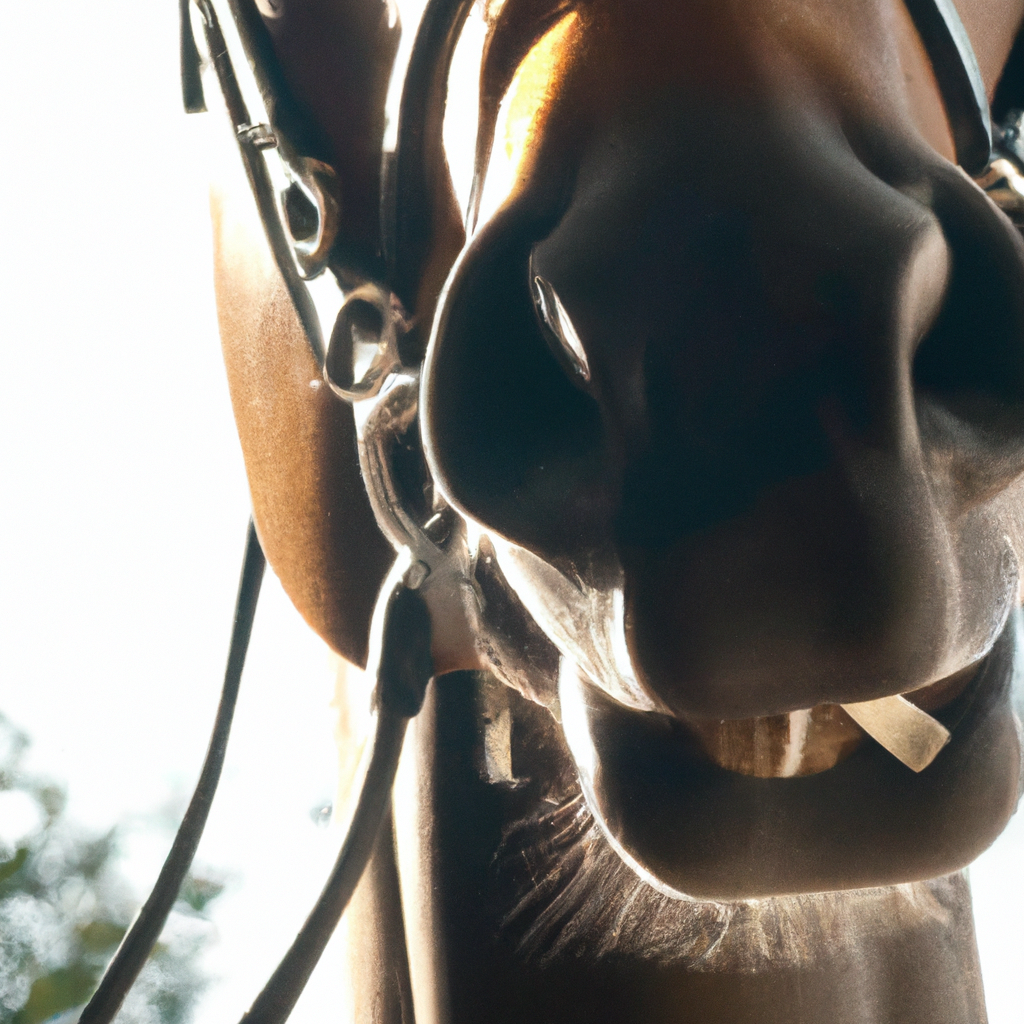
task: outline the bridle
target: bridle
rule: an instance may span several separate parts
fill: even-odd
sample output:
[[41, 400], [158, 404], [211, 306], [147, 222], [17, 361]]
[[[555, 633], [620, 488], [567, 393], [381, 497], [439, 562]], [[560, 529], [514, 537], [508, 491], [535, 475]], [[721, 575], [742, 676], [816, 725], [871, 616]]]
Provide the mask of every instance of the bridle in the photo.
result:
[[[372, 735], [363, 758], [358, 796], [337, 861], [318, 900], [287, 954], [242, 1019], [249, 1024], [277, 1024], [287, 1019], [338, 922], [368, 862], [389, 801], [407, 723], [420, 711], [432, 672], [430, 615], [421, 590], [428, 577], [458, 590], [466, 585], [471, 569], [464, 524], [438, 499], [424, 523], [409, 511], [395, 483], [391, 457], [397, 438], [417, 440], [419, 362], [407, 343], [409, 319], [429, 254], [434, 175], [444, 168], [440, 127], [451, 57], [474, 0], [430, 0], [422, 15], [403, 80], [395, 150], [384, 154], [381, 176], [382, 254], [346, 277], [342, 303], [327, 341], [313, 288], [328, 268], [339, 225], [333, 168], [300, 150], [283, 126], [270, 44], [252, 0], [226, 0], [248, 60], [232, 62], [213, 0], [180, 0], [183, 101], [187, 112], [205, 111], [201, 55], [193, 32], [192, 7], [199, 13], [208, 63], [216, 77], [268, 242], [313, 357], [337, 398], [357, 405], [360, 469], [378, 525], [399, 554], [378, 598], [372, 622], [368, 671], [374, 680]], [[194, 793], [157, 882], [80, 1017], [81, 1024], [107, 1024], [114, 1018], [160, 934], [197, 849], [220, 776], [265, 564], [255, 527], [250, 519], [222, 693], [207, 755]], [[1020, 227], [1024, 225], [1024, 111], [1012, 110], [994, 127], [974, 50], [951, 0], [904, 0], [931, 60], [944, 103], [959, 164]], [[236, 70], [251, 67], [254, 88], [247, 100]], [[482, 173], [478, 147], [476, 199]]]

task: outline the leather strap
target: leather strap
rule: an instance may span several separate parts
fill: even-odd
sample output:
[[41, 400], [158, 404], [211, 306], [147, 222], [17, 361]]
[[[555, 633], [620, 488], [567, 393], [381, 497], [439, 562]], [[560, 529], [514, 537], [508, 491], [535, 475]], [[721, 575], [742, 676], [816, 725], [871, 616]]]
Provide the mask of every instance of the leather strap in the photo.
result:
[[929, 55], [942, 95], [953, 136], [958, 162], [967, 173], [977, 177], [987, 169], [992, 156], [992, 129], [987, 94], [972, 44], [952, 0], [906, 0], [907, 7]]

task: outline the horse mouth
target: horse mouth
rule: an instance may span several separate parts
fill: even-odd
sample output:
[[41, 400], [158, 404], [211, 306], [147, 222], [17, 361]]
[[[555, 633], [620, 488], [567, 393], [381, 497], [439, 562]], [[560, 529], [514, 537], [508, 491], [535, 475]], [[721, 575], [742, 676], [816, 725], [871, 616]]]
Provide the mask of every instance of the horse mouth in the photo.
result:
[[[733, 720], [682, 719], [683, 732], [697, 755], [722, 768], [758, 778], [788, 778], [812, 775], [829, 770], [848, 758], [865, 743], [883, 740], [870, 735], [841, 704], [826, 704], [782, 714]], [[908, 701], [923, 712], [940, 711], [961, 696], [977, 675], [983, 662], [979, 661], [940, 680], [905, 695]]]
[[825, 704], [784, 714], [736, 720], [704, 721], [692, 719], [683, 721], [683, 732], [692, 742], [697, 755], [724, 769], [759, 778], [785, 778], [816, 774], [830, 769], [856, 751], [868, 737], [839, 705]]
[[[722, 707], [718, 714], [695, 714], [667, 707], [650, 688], [640, 683], [626, 637], [625, 604], [621, 579], [605, 590], [593, 587], [580, 578], [572, 579], [533, 553], [499, 537], [485, 551], [498, 557], [491, 571], [501, 576], [502, 584], [522, 602], [523, 609], [553, 645], [589, 681], [624, 706], [634, 710], [667, 713], [678, 722], [680, 738], [692, 757], [739, 774], [760, 778], [791, 778], [818, 774], [839, 765], [869, 741], [876, 742], [915, 773], [925, 770], [952, 737], [942, 719], [942, 709], [957, 700], [977, 675], [987, 655], [940, 679], [907, 691], [854, 702], [818, 700], [802, 708], [761, 715], [737, 717]], [[822, 697], [828, 688], [814, 687]]]

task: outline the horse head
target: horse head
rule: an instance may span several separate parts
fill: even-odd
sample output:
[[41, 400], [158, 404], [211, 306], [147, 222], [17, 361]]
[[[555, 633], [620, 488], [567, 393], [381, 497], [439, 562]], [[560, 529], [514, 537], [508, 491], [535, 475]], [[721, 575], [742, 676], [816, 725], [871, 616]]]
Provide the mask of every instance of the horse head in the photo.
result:
[[[409, 720], [419, 714], [430, 677], [432, 702], [409, 763], [426, 766], [399, 818], [430, 814], [414, 830], [400, 895], [393, 848], [378, 843], [362, 918], [378, 922], [354, 959], [406, 972], [384, 1015], [404, 1021], [411, 973], [418, 1013], [441, 999], [451, 970], [484, 1002], [461, 1019], [529, 1019], [606, 979], [575, 974], [577, 962], [526, 976], [493, 938], [526, 914], [535, 945], [622, 952], [626, 968], [610, 990], [628, 1018], [652, 999], [721, 1010], [720, 1020], [767, 1019], [759, 988], [737, 989], [726, 974], [770, 967], [766, 991], [821, 944], [832, 967], [771, 1020], [831, 1019], [850, 978], [852, 1020], [881, 1019], [872, 1007], [909, 971], [917, 979], [912, 1019], [974, 1021], [983, 1012], [963, 879], [949, 878], [995, 839], [1016, 807], [1024, 766], [1013, 698], [1024, 548], [1024, 241], [1024, 88], [1023, 0], [513, 0], [229, 0], [246, 59], [225, 38], [214, 0], [193, 0], [249, 183], [214, 188], [215, 276], [225, 362], [253, 500], [253, 520], [221, 710], [200, 784], [155, 890], [81, 1019], [109, 1022], [157, 936], [197, 844], [219, 770], [265, 555], [301, 614], [338, 654], [374, 670], [376, 727], [352, 826], [322, 899], [245, 1020], [277, 1024], [287, 1016], [374, 850]], [[465, 880], [437, 822], [475, 809], [458, 834], [487, 872], [516, 843], [527, 891], [496, 896]], [[205, 105], [189, 0], [182, 0], [184, 101], [191, 111]], [[476, 909], [443, 913], [442, 874]], [[476, 125], [454, 124], [457, 97], [476, 99]], [[725, 980], [694, 980], [713, 961]], [[445, 927], [457, 952], [441, 965]], [[513, 746], [531, 776], [515, 776]]]
[[[417, 86], [389, 109], [387, 74], [396, 50], [395, 13], [379, 4], [261, 0], [259, 10], [235, 4], [274, 73], [280, 128], [292, 126], [295, 152], [329, 166], [338, 214], [325, 263], [348, 299], [331, 334], [323, 379], [277, 271], [257, 236], [241, 236], [229, 200], [215, 207], [218, 286], [226, 359], [262, 544], [298, 608], [339, 653], [364, 661], [372, 608], [390, 556], [380, 531], [389, 499], [460, 550], [457, 567], [416, 579], [431, 612], [434, 671], [486, 667], [560, 719], [591, 809], [624, 860], [672, 897], [732, 898], [865, 887], [933, 877], [963, 867], [998, 834], [1016, 805], [1022, 758], [1008, 691], [1024, 548], [1024, 245], [1016, 228], [971, 176], [988, 168], [961, 122], [919, 8], [893, 0], [745, 3], [508, 0], [485, 8], [479, 86], [450, 70], [468, 3], [429, 4], [406, 70]], [[390, 334], [391, 370], [423, 364], [395, 444], [411, 455], [376, 520], [361, 481], [352, 411], [354, 338]], [[959, 4], [977, 90], [995, 94], [1022, 15], [1019, 0]], [[468, 202], [455, 201], [441, 139], [446, 94], [479, 87], [480, 110]], [[862, 708], [909, 717], [867, 732], [935, 727], [943, 738], [912, 772], [867, 737]], [[396, 153], [386, 140], [387, 110], [409, 132]]]

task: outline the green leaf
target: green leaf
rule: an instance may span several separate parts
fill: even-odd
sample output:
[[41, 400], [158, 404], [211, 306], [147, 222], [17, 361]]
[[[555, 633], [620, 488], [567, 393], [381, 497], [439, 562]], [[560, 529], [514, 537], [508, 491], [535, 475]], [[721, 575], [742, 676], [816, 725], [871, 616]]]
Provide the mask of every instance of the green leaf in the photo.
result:
[[207, 878], [197, 877], [188, 874], [183, 883], [178, 898], [197, 913], [203, 913], [207, 905], [223, 892], [224, 884]]
[[127, 930], [124, 926], [109, 920], [94, 920], [83, 926], [79, 926], [77, 930], [83, 949], [90, 953], [104, 953], [116, 947], [120, 942]]
[[14, 857], [10, 859], [0, 863], [0, 886], [14, 875], [23, 867], [30, 853], [29, 848], [25, 847], [21, 847], [17, 851]]
[[27, 1002], [14, 1016], [11, 1024], [40, 1024], [57, 1014], [84, 1004], [92, 992], [98, 979], [99, 971], [79, 964], [74, 964], [68, 967], [58, 969], [38, 979], [33, 983]]
[[64, 809], [67, 797], [65, 792], [57, 786], [47, 785], [38, 789], [35, 795], [44, 809], [48, 817], [51, 821], [60, 816]]

